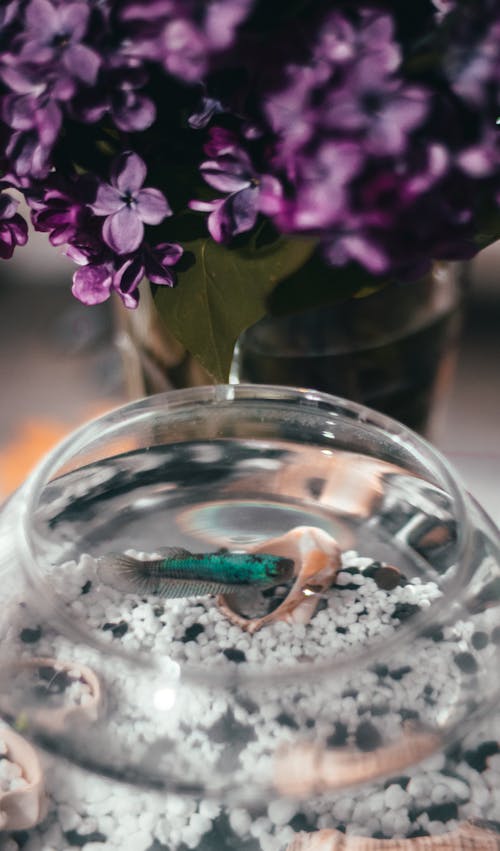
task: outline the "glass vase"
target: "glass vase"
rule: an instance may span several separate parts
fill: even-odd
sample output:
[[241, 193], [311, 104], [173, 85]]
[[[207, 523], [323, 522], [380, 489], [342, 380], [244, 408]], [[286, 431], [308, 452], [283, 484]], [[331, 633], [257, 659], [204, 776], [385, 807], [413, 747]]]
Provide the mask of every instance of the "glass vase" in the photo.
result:
[[336, 304], [286, 316], [265, 318], [242, 334], [238, 342], [232, 367], [231, 380], [235, 382], [275, 383], [282, 385], [310, 387], [359, 402], [389, 415], [421, 433], [432, 433], [453, 372], [461, 321], [462, 283], [462, 265], [449, 263], [434, 264], [430, 273], [418, 281], [403, 283], [394, 282], [379, 291], [363, 297], [346, 299]]
[[[9, 837], [27, 851], [81, 847], [151, 851], [307, 851], [355, 847], [386, 851], [404, 842], [407, 851], [499, 848], [494, 822], [500, 820], [499, 773], [500, 535], [437, 451], [402, 425], [367, 408], [319, 392], [255, 385], [202, 387], [153, 396], [117, 410], [84, 426], [53, 450], [0, 514], [0, 573], [2, 577], [0, 711], [20, 736], [46, 748], [44, 780], [48, 801], [36, 822]], [[173, 596], [172, 559], [186, 559], [186, 551], [219, 566], [236, 554], [254, 567], [260, 557], [283, 559], [277, 580], [234, 588], [240, 562], [231, 562], [231, 575], [219, 576], [219, 592], [189, 585], [186, 596]], [[151, 574], [150, 560], [163, 561]]]

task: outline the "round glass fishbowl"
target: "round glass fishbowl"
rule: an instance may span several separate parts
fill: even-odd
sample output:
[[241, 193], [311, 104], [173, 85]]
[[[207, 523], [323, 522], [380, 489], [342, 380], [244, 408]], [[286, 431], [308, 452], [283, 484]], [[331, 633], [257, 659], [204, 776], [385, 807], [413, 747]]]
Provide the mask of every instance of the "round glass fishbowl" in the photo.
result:
[[[443, 457], [414, 433], [381, 414], [320, 392], [268, 386], [237, 385], [175, 391], [130, 404], [82, 427], [52, 452], [4, 508], [0, 517], [1, 632], [0, 711], [6, 726], [0, 729], [0, 827], [13, 849], [66, 851], [74, 847], [144, 851], [331, 851], [404, 847], [420, 849], [500, 849], [500, 720], [497, 708], [500, 697], [500, 545], [498, 531], [466, 492]], [[12, 734], [24, 745], [23, 757], [8, 745]]]

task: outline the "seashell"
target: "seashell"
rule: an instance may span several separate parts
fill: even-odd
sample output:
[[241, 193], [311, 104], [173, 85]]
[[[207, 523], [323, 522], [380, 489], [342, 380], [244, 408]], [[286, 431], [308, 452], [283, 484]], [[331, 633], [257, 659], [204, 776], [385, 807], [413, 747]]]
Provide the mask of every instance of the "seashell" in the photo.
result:
[[[384, 493], [384, 476], [398, 473], [408, 475], [407, 471], [396, 465], [370, 456], [352, 452], [325, 449], [319, 465], [317, 449], [308, 452], [302, 448], [300, 456], [295, 459], [291, 453], [287, 463], [278, 467], [274, 473], [250, 473], [245, 480], [246, 489], [257, 493], [271, 490], [276, 494], [281, 494], [302, 500], [312, 500], [311, 481], [315, 484], [314, 502], [342, 515], [352, 515], [362, 517], [370, 516]], [[227, 488], [228, 493], [241, 488], [240, 480]], [[289, 445], [284, 443], [282, 448], [289, 451]]]
[[40, 760], [36, 751], [26, 740], [9, 728], [0, 728], [0, 736], [6, 744], [8, 759], [19, 766], [27, 785], [23, 787], [0, 794], [0, 831], [10, 831], [25, 830], [33, 827], [44, 819], [46, 812], [46, 803], [44, 785], [44, 774]]
[[367, 753], [348, 749], [325, 749], [322, 745], [309, 742], [304, 742], [285, 747], [277, 753], [274, 769], [274, 786], [282, 796], [304, 798], [330, 791], [341, 789], [383, 776], [396, 773], [407, 766], [420, 761], [434, 753], [442, 744], [440, 736], [436, 733], [415, 731], [406, 729], [398, 741]]
[[322, 830], [311, 833], [300, 832], [288, 847], [286, 851], [500, 851], [500, 835], [487, 827], [480, 826], [471, 822], [463, 822], [455, 830], [445, 834], [410, 838], [378, 839], [351, 835], [347, 835], [337, 830]]
[[[266, 625], [279, 620], [291, 623], [307, 623], [313, 616], [322, 594], [332, 585], [341, 566], [341, 551], [335, 539], [318, 527], [300, 526], [277, 538], [267, 540], [248, 550], [251, 553], [267, 553], [293, 559], [295, 563], [294, 573], [295, 581], [288, 595], [274, 611], [262, 617], [248, 618], [238, 613], [234, 607], [237, 603], [237, 596], [219, 595], [216, 600], [219, 609], [232, 623], [252, 634]], [[306, 593], [309, 587], [312, 593]]]
[[[103, 697], [100, 681], [95, 672], [87, 666], [71, 662], [65, 662], [49, 657], [31, 657], [2, 665], [0, 669], [0, 684], [3, 677], [7, 688], [1, 689], [0, 700], [0, 708], [8, 715], [14, 717], [20, 716], [20, 720], [23, 726], [35, 725], [40, 726], [53, 732], [62, 732], [68, 724], [80, 721], [97, 721], [102, 705]], [[88, 687], [90, 694], [89, 700], [85, 703], [52, 708], [39, 705], [21, 707], [21, 714], [18, 706], [12, 706], [9, 693], [13, 675], [17, 672], [35, 670], [46, 667], [55, 669], [56, 673], [64, 672], [80, 680]]]

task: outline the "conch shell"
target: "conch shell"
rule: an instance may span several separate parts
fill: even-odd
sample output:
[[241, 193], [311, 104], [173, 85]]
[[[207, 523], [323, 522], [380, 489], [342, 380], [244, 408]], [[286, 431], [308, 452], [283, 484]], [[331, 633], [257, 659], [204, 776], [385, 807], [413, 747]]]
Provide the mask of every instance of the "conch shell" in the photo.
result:
[[291, 797], [304, 798], [340, 789], [397, 772], [409, 765], [421, 761], [436, 751], [442, 743], [440, 737], [435, 733], [410, 730], [405, 730], [402, 738], [395, 742], [366, 753], [348, 749], [328, 749], [319, 744], [305, 742], [287, 746], [277, 754], [274, 769], [274, 785], [281, 795]]
[[294, 575], [296, 579], [287, 597], [274, 611], [262, 617], [248, 618], [238, 613], [233, 607], [238, 599], [223, 595], [218, 596], [216, 602], [222, 613], [234, 624], [252, 634], [267, 624], [280, 620], [292, 623], [307, 623], [313, 616], [320, 599], [320, 595], [329, 589], [341, 567], [341, 550], [334, 538], [319, 528], [310, 526], [300, 526], [279, 537], [267, 540], [248, 550], [251, 553], [267, 553], [291, 559], [295, 562]]
[[46, 816], [46, 802], [44, 788], [44, 773], [37, 752], [26, 740], [9, 728], [0, 728], [0, 735], [6, 744], [8, 759], [19, 766], [22, 771], [22, 776], [27, 783], [24, 787], [0, 794], [0, 831], [13, 831], [29, 829], [39, 823]]
[[469, 822], [464, 822], [454, 831], [444, 834], [411, 838], [379, 839], [348, 835], [336, 830], [322, 830], [311, 833], [300, 832], [288, 847], [286, 851], [500, 851], [500, 835], [485, 827]]

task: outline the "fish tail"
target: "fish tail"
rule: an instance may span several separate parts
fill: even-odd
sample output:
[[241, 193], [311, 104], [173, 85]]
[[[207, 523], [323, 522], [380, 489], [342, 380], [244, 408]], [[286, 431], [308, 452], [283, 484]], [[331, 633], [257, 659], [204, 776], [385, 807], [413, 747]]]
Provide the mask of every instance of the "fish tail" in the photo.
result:
[[151, 574], [151, 562], [146, 562], [124, 554], [115, 553], [98, 558], [99, 567], [98, 574], [100, 579], [106, 584], [116, 589], [131, 593], [137, 592], [142, 593], [150, 593], [155, 590], [157, 583], [156, 577]]

